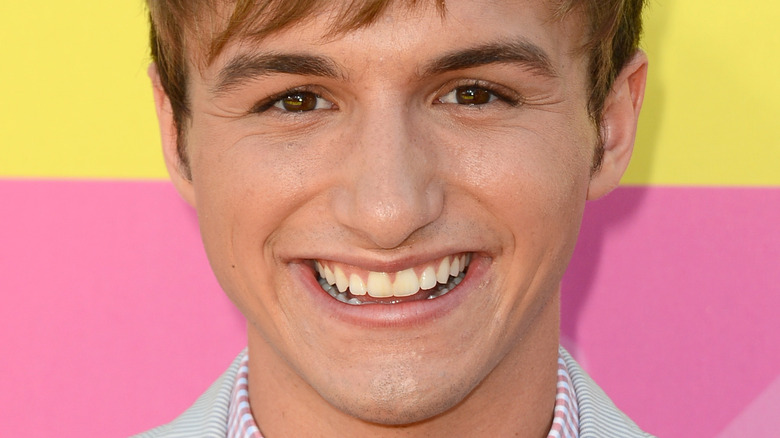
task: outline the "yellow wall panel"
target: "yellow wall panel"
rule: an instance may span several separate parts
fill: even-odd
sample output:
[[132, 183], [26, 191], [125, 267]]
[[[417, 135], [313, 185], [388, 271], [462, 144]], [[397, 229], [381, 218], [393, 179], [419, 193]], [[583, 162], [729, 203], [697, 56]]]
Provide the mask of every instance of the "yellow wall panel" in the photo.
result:
[[0, 3], [0, 154], [0, 176], [88, 178], [165, 178], [156, 129], [152, 99], [146, 72], [149, 56], [146, 46], [148, 32], [142, 0], [18, 1], [5, 0]]
[[780, 4], [755, 0], [736, 2], [717, 0], [651, 0], [647, 15], [645, 46], [651, 60], [650, 78], [634, 158], [624, 183], [635, 184], [693, 185], [780, 185], [780, 45], [780, 32], [776, 29], [780, 18]]
[[[142, 0], [103, 1], [87, 0], [77, 2], [46, 0], [37, 2], [2, 1], [0, 9], [0, 176], [71, 178], [165, 178], [146, 70], [148, 61], [146, 19]], [[718, 0], [652, 0], [647, 14], [645, 47], [651, 58], [650, 81], [634, 159], [624, 182], [630, 184], [695, 185], [780, 185], [780, 133], [778, 129], [780, 93], [780, 33], [774, 27], [780, 20], [780, 4], [750, 0], [737, 3]]]

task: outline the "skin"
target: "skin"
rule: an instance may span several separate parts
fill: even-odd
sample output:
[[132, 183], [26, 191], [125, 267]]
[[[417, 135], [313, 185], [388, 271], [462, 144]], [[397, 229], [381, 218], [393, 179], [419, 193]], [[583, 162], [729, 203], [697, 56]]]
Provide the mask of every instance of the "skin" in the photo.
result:
[[[545, 437], [550, 428], [554, 404], [558, 339], [560, 281], [573, 251], [586, 199], [600, 197], [616, 186], [629, 161], [643, 95], [647, 61], [639, 52], [618, 77], [606, 103], [602, 127], [605, 153], [602, 169], [591, 175], [592, 158], [598, 135], [587, 114], [586, 59], [575, 54], [582, 35], [576, 13], [562, 22], [552, 22], [546, 4], [533, 1], [478, 2], [449, 0], [444, 19], [434, 7], [393, 7], [373, 25], [327, 39], [327, 21], [305, 21], [258, 42], [233, 43], [214, 63], [200, 70], [192, 64], [190, 81], [192, 117], [186, 128], [191, 180], [181, 171], [171, 110], [154, 67], [150, 67], [167, 165], [181, 196], [197, 209], [206, 251], [221, 286], [249, 320], [250, 396], [255, 418], [265, 436], [375, 436], [504, 436]], [[392, 272], [465, 251], [475, 255], [466, 280], [442, 298], [388, 310], [392, 305], [349, 307], [324, 294], [313, 281], [312, 260], [327, 260], [368, 270]], [[273, 73], [243, 81], [215, 94], [221, 71], [236, 55], [269, 52], [313, 55], [330, 60], [338, 76]], [[428, 74], [425, 67], [446, 54], [485, 44], [521, 39], [542, 48], [556, 75], [543, 75], [520, 62], [502, 62]], [[257, 113], [258, 104], [297, 86], [323, 97], [317, 110], [292, 114], [276, 106]], [[510, 104], [500, 97], [476, 106], [453, 103], [453, 88], [475, 85], [522, 101]]]

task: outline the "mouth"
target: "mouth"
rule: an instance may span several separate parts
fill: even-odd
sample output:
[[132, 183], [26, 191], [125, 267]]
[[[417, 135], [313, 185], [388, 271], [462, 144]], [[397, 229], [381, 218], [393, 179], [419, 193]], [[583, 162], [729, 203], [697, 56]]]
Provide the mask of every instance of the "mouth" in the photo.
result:
[[396, 272], [384, 272], [366, 271], [355, 267], [324, 260], [318, 260], [314, 262], [318, 282], [322, 289], [332, 297], [346, 305], [385, 304], [389, 305], [420, 300], [432, 300], [446, 294], [455, 288], [465, 278], [472, 256], [470, 252], [456, 255], [449, 255], [435, 261]]

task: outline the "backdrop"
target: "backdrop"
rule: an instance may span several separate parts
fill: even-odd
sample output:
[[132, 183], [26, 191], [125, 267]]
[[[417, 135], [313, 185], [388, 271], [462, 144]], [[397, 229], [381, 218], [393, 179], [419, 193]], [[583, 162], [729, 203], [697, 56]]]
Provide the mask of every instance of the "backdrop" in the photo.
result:
[[[121, 437], [167, 421], [182, 411], [220, 374], [245, 343], [245, 323], [220, 290], [209, 269], [199, 239], [195, 215], [176, 195], [165, 179], [148, 79], [145, 16], [141, 0], [115, 1], [0, 2], [0, 318], [0, 436]], [[776, 316], [780, 307], [780, 146], [778, 119], [780, 52], [780, 6], [761, 1], [653, 0], [648, 11], [644, 45], [651, 59], [649, 86], [634, 159], [622, 186], [606, 199], [590, 204], [572, 265], [563, 282], [563, 342], [620, 407], [644, 428], [663, 437], [744, 437], [780, 429], [780, 325]]]

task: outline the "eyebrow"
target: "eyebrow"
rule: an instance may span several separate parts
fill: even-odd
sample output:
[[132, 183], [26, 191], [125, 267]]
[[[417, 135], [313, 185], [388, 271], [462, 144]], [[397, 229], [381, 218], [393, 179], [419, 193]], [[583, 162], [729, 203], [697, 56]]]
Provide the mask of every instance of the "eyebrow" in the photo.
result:
[[524, 39], [519, 39], [507, 42], [496, 42], [456, 51], [445, 55], [428, 64], [423, 70], [423, 76], [435, 75], [450, 71], [467, 69], [495, 63], [505, 63], [520, 64], [525, 66], [537, 74], [553, 78], [559, 76], [552, 64], [549, 57], [541, 47]]
[[221, 94], [229, 92], [247, 81], [276, 73], [330, 77], [336, 77], [340, 76], [338, 69], [332, 61], [327, 58], [305, 54], [254, 53], [238, 55], [220, 70], [217, 82], [212, 91], [216, 94]]
[[[231, 91], [247, 81], [276, 73], [316, 76], [335, 78], [343, 76], [333, 61], [328, 58], [309, 54], [263, 53], [240, 54], [228, 62], [219, 72], [217, 82], [212, 91], [216, 94], [223, 94]], [[451, 71], [467, 69], [495, 63], [510, 63], [524, 65], [532, 71], [543, 76], [552, 77], [558, 76], [549, 58], [542, 48], [524, 39], [507, 42], [496, 42], [451, 52], [429, 63], [422, 71], [421, 77], [430, 76]]]

